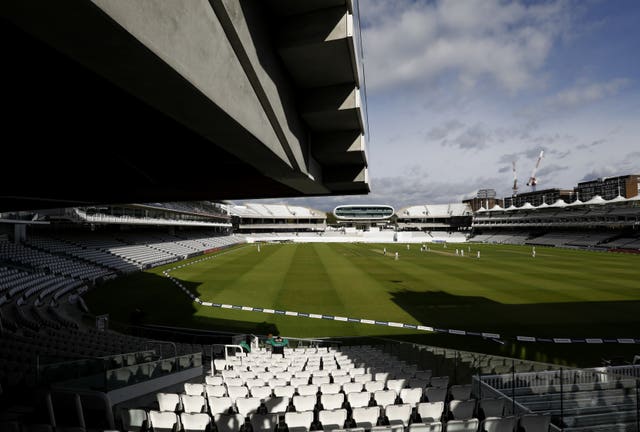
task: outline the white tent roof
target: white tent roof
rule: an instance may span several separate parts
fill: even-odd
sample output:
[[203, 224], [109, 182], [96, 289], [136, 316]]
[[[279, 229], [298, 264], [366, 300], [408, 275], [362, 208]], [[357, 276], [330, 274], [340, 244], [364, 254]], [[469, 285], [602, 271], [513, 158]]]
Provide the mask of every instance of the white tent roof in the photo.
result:
[[621, 196], [622, 195], [619, 195], [614, 198], [610, 200], [607, 201], [607, 203], [613, 203], [624, 202], [628, 200], [626, 198]]
[[636, 196], [626, 199], [628, 201], [640, 201], [640, 194], [636, 195]]
[[485, 212], [488, 210], [486, 209], [482, 206], [476, 211], [479, 212]]
[[549, 207], [559, 208], [563, 208], [567, 206], [568, 205], [565, 201], [561, 199], [557, 199], [556, 202], [555, 202], [551, 205]]
[[600, 195], [597, 195], [595, 196], [583, 204], [590, 205], [601, 205], [606, 203], [607, 201], [603, 199]]
[[545, 202], [543, 202], [535, 208], [539, 209], [543, 209], [551, 206]]
[[495, 204], [492, 208], [487, 211], [503, 211], [504, 209], [497, 204]]
[[527, 202], [526, 202], [518, 209], [534, 209], [537, 207], [534, 207], [531, 203]]
[[584, 203], [578, 199], [577, 200], [567, 205], [570, 206], [575, 206], [584, 205]]
[[518, 208], [514, 205], [513, 204], [504, 210], [508, 211], [517, 210]]

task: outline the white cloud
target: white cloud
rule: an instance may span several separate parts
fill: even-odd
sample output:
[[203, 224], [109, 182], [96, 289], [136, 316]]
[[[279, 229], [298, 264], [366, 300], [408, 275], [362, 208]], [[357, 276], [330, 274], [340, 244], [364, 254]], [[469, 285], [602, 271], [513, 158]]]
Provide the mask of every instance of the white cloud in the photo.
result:
[[510, 91], [517, 91], [534, 82], [555, 41], [566, 27], [567, 2], [551, 1], [540, 4], [524, 4], [516, 1], [486, 0], [448, 0], [405, 2], [382, 0], [365, 0], [362, 5], [364, 28], [365, 59], [368, 77], [368, 88], [373, 91], [421, 83], [432, 83], [437, 79], [444, 77], [456, 79], [464, 87], [475, 87], [489, 79]]
[[551, 108], [560, 109], [577, 107], [603, 99], [617, 94], [631, 83], [630, 79], [622, 78], [617, 78], [606, 82], [596, 83], [580, 83], [575, 85], [552, 96], [547, 99], [547, 106]]

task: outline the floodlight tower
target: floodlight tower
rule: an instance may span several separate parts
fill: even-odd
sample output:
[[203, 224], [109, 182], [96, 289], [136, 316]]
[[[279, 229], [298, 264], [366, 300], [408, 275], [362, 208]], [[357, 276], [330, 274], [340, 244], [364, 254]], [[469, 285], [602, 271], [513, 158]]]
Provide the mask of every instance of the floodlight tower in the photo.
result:
[[517, 194], [518, 188], [517, 181], [516, 164], [516, 160], [512, 161], [513, 181], [512, 191], [512, 195], [514, 198]]
[[534, 191], [535, 191], [538, 180], [536, 177], [536, 173], [540, 165], [542, 159], [544, 155], [544, 150], [542, 150], [539, 155], [528, 182], [527, 181], [527, 186], [531, 186], [533, 192]]

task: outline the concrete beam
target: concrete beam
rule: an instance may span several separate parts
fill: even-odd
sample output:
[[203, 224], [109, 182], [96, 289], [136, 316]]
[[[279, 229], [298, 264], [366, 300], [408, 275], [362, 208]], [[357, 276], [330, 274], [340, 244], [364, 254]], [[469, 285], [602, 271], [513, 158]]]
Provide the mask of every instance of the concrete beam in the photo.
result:
[[317, 160], [325, 166], [342, 165], [367, 165], [367, 159], [365, 138], [358, 129], [351, 131], [343, 131], [313, 134], [311, 140], [313, 154]]
[[282, 22], [278, 38], [278, 51], [287, 69], [299, 87], [306, 88], [320, 87], [348, 83], [359, 85], [358, 73], [354, 66], [353, 16], [343, 7], [322, 9], [311, 13], [290, 17]]
[[360, 94], [358, 89], [352, 85], [343, 85], [313, 89], [308, 91], [305, 95], [303, 100], [301, 109], [303, 118], [314, 132], [346, 131], [357, 130], [363, 131], [364, 127], [362, 117]]
[[325, 183], [333, 190], [337, 192], [342, 192], [350, 194], [359, 193], [364, 194], [370, 192], [368, 174], [368, 169], [366, 166], [358, 165], [350, 165], [348, 166], [343, 166], [329, 167], [325, 169], [324, 174]]

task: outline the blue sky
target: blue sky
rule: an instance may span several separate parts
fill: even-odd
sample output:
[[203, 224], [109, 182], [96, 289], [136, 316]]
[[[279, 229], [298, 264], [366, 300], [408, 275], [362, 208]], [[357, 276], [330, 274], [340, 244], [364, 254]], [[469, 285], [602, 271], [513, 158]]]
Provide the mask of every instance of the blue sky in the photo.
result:
[[481, 188], [495, 188], [499, 195], [509, 195], [512, 181], [511, 161], [516, 159], [522, 191], [540, 149], [546, 152], [539, 173], [539, 187], [571, 187], [583, 179], [626, 173], [640, 173], [640, 19], [640, 0], [552, 0], [544, 1], [454, 0], [423, 1], [360, 0], [369, 114], [369, 163], [372, 194], [362, 197], [340, 197], [288, 200], [326, 210], [342, 203], [361, 202], [392, 204], [397, 207], [414, 204], [458, 202]]

